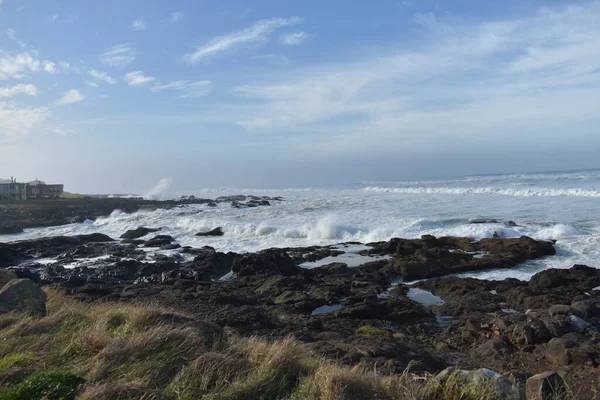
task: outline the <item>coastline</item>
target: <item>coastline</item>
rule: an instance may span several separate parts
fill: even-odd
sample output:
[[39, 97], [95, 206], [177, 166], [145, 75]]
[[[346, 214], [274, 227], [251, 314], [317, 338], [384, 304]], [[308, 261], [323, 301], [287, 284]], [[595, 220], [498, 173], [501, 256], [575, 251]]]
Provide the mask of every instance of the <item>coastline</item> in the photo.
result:
[[[499, 268], [512, 268], [527, 260], [554, 256], [553, 243], [526, 238], [473, 240], [469, 238], [424, 236], [420, 239], [399, 239], [365, 244], [357, 243], [266, 250], [242, 254], [220, 252], [208, 246], [202, 248], [182, 247], [172, 238], [148, 227], [123, 233], [121, 240], [98, 234], [30, 240], [0, 244], [0, 267], [7, 268], [17, 275], [86, 303], [154, 303], [220, 326], [236, 336], [281, 339], [291, 335], [309, 351], [349, 366], [376, 368], [383, 374], [401, 374], [410, 364], [414, 373], [436, 373], [450, 366], [471, 369], [483, 367], [514, 376], [515, 382], [523, 386], [528, 376], [548, 370], [560, 371], [569, 385], [584, 391], [578, 398], [592, 399], [600, 356], [596, 343], [599, 333], [600, 290], [600, 270], [581, 266], [567, 270], [547, 270], [537, 274], [528, 282], [511, 279], [491, 281], [452, 277], [459, 272]], [[141, 202], [127, 200], [129, 206], [178, 206], [177, 202]], [[362, 257], [359, 265], [350, 267], [344, 260], [348, 253]]]

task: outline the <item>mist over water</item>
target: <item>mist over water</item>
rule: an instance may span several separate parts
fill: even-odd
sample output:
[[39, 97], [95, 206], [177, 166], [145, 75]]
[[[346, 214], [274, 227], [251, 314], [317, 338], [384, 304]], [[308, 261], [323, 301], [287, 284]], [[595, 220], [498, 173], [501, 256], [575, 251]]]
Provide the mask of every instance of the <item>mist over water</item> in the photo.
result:
[[[487, 176], [441, 181], [364, 182], [353, 186], [323, 188], [283, 189], [240, 189], [200, 190], [168, 195], [170, 180], [162, 180], [148, 195], [153, 198], [177, 197], [184, 195], [211, 198], [231, 194], [282, 196], [286, 200], [268, 207], [237, 209], [225, 203], [213, 208], [201, 204], [168, 210], [127, 214], [117, 211], [106, 217], [67, 226], [26, 230], [24, 234], [2, 237], [5, 241], [56, 235], [70, 235], [97, 232], [105, 233], [116, 238], [127, 230], [143, 226], [164, 228], [160, 233], [171, 235], [183, 246], [211, 246], [220, 251], [247, 252], [266, 248], [332, 244], [350, 241], [368, 242], [386, 240], [394, 237], [417, 238], [424, 234], [466, 236], [476, 239], [497, 236], [508, 238], [526, 235], [537, 239], [556, 240], [557, 256], [530, 262], [516, 269], [466, 274], [487, 279], [503, 279], [510, 276], [525, 279], [545, 268], [568, 268], [577, 262], [598, 268], [600, 252], [600, 170], [568, 173]], [[226, 234], [221, 237], [196, 237], [196, 233], [213, 229], [221, 226]], [[482, 219], [489, 221], [484, 223], [471, 223]], [[508, 225], [511, 220], [518, 226]]]

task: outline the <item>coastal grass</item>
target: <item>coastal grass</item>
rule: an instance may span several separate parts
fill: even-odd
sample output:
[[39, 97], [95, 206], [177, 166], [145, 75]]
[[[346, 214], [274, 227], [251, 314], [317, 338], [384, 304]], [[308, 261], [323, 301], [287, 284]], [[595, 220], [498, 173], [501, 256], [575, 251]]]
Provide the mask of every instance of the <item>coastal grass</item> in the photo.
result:
[[[398, 375], [382, 375], [374, 369], [344, 366], [311, 353], [292, 337], [271, 341], [255, 337], [222, 336], [218, 328], [154, 305], [136, 305], [124, 303], [81, 303], [51, 289], [46, 289], [48, 300], [46, 317], [37, 317], [8, 314], [0, 316], [0, 399], [36, 399], [49, 398], [72, 399], [215, 399], [358, 400], [376, 399], [385, 400], [449, 400], [494, 399], [484, 388], [466, 387], [452, 377], [441, 382], [430, 376], [417, 376], [408, 371]], [[380, 333], [365, 328], [365, 334]]]

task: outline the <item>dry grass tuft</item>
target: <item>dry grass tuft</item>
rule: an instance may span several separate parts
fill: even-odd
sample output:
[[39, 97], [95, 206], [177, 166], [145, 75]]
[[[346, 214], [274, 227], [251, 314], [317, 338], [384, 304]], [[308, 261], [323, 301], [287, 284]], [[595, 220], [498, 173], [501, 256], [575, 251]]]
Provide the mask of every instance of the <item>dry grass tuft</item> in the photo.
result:
[[[79, 391], [78, 399], [211, 399], [370, 400], [417, 400], [434, 399], [468, 400], [476, 398], [487, 399], [487, 395], [475, 388], [466, 389], [450, 379], [443, 383], [406, 373], [394, 376], [383, 376], [372, 370], [345, 367], [311, 354], [292, 338], [270, 341], [258, 338], [221, 337], [221, 329], [153, 305], [135, 305], [119, 303], [85, 304], [76, 301], [48, 288], [48, 315], [41, 318], [12, 315], [0, 315], [0, 366], [9, 371], [4, 375], [0, 374], [0, 399], [9, 386], [17, 384], [38, 372], [47, 373], [45, 383], [52, 384], [52, 377], [61, 375], [52, 371], [63, 371], [82, 377], [84, 382]], [[364, 328], [362, 334], [381, 334], [374, 328]]]

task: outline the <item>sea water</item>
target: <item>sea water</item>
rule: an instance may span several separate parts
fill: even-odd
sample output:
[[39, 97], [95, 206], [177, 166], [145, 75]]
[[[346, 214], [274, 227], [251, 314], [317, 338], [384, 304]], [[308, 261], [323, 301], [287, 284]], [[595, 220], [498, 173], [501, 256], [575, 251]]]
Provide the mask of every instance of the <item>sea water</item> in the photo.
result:
[[[600, 267], [600, 170], [577, 172], [466, 177], [461, 179], [430, 181], [368, 182], [348, 186], [285, 189], [237, 188], [216, 190], [212, 189], [173, 193], [167, 197], [176, 198], [183, 195], [211, 198], [231, 194], [282, 196], [285, 200], [265, 207], [238, 209], [225, 202], [216, 207], [193, 205], [169, 210], [143, 211], [129, 215], [118, 211], [97, 220], [57, 227], [28, 229], [22, 234], [0, 236], [1, 242], [59, 235], [72, 235], [100, 232], [117, 238], [127, 230], [143, 226], [162, 229], [160, 233], [173, 236], [182, 246], [211, 246], [220, 251], [248, 252], [273, 247], [288, 247], [314, 245], [327, 245], [351, 241], [366, 243], [387, 240], [393, 237], [417, 238], [424, 234], [466, 236], [475, 239], [498, 237], [510, 238], [525, 235], [538, 239], [556, 240], [557, 256], [528, 262], [514, 269], [477, 272], [464, 275], [485, 279], [503, 279], [507, 277], [526, 279], [546, 268], [568, 268], [577, 263]], [[221, 237], [196, 237], [196, 233], [210, 230], [221, 226], [226, 234]], [[509, 226], [508, 221], [516, 222], [516, 226]]]

